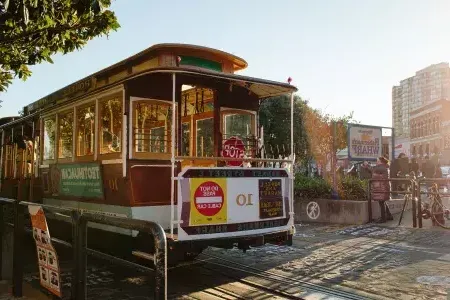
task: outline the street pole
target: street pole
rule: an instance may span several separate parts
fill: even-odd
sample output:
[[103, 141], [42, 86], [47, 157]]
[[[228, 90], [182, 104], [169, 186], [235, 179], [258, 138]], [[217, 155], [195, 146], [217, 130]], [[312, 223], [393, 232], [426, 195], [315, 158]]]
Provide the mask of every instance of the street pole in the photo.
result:
[[336, 168], [336, 130], [336, 122], [332, 121], [332, 144], [331, 163], [332, 178], [333, 190], [333, 197], [334, 199], [338, 199], [337, 187]]
[[393, 161], [395, 158], [395, 132], [394, 128], [392, 128], [391, 139], [392, 147], [392, 151], [391, 155], [392, 155], [390, 160]]

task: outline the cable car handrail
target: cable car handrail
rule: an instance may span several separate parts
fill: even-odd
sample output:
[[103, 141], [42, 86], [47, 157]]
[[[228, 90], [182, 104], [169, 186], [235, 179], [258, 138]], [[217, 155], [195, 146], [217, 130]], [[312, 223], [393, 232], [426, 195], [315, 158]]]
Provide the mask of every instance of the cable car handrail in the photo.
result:
[[226, 161], [232, 161], [241, 160], [247, 162], [285, 162], [292, 163], [292, 159], [280, 159], [260, 158], [239, 158], [219, 157], [206, 157], [186, 156], [175, 156], [175, 159], [179, 161], [182, 160], [205, 160]]

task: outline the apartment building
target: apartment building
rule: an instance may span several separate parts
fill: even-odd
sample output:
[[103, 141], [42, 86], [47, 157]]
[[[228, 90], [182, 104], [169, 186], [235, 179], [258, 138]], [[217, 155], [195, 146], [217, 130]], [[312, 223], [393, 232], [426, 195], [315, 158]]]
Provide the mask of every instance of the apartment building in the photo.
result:
[[450, 68], [448, 63], [438, 63], [430, 66], [416, 72], [416, 75], [400, 81], [400, 85], [392, 87], [392, 123], [395, 130], [395, 135], [397, 139], [410, 138], [410, 116], [411, 112], [416, 110], [423, 106], [439, 100], [450, 100]]

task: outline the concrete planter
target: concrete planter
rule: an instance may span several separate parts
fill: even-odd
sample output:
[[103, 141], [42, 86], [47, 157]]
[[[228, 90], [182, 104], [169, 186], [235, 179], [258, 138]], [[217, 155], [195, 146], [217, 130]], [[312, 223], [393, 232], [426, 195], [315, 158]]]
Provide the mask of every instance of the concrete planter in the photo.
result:
[[[294, 204], [295, 216], [295, 222], [313, 222], [339, 224], [364, 224], [369, 222], [368, 209], [368, 201], [340, 200], [323, 199], [301, 200], [297, 199]], [[401, 212], [403, 200], [392, 200], [387, 202], [392, 215]], [[374, 220], [380, 217], [380, 208], [379, 203], [372, 201], [372, 217]]]

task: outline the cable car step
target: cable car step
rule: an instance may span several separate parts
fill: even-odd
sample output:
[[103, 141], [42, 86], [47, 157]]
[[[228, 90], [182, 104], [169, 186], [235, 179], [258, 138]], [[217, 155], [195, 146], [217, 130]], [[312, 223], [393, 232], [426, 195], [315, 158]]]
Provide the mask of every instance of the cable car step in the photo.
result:
[[132, 254], [137, 257], [152, 261], [154, 261], [154, 255], [149, 253], [138, 251], [132, 251]]

